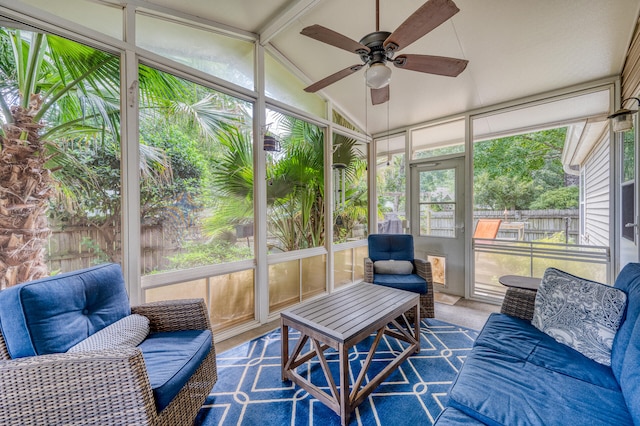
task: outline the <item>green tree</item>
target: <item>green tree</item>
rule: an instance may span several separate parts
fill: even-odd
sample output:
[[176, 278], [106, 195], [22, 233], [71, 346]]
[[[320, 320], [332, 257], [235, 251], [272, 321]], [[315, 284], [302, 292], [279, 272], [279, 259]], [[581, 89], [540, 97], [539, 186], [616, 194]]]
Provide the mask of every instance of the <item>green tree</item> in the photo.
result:
[[553, 189], [542, 194], [530, 204], [530, 208], [535, 210], [552, 209], [571, 209], [578, 208], [579, 204], [579, 188], [576, 186], [570, 186]]
[[[566, 132], [566, 128], [558, 128], [474, 143], [474, 184], [475, 204], [481, 208], [485, 207], [498, 209], [508, 208], [529, 209], [532, 201], [548, 192], [574, 184], [564, 172], [561, 160]], [[558, 205], [548, 208], [563, 208]], [[562, 205], [567, 205], [563, 200]]]
[[534, 196], [535, 190], [533, 182], [522, 180], [514, 176], [505, 175], [491, 178], [488, 173], [484, 173], [476, 177], [475, 191], [476, 205], [485, 206], [493, 210], [498, 210], [509, 209], [514, 210], [527, 209]]
[[[119, 197], [119, 181], [110, 187], [102, 187], [105, 181], [115, 181], [120, 169], [120, 63], [118, 57], [56, 36], [4, 28], [0, 28], [0, 102], [2, 158], [0, 165], [0, 288], [46, 276], [48, 272], [44, 259], [44, 246], [50, 234], [47, 211], [53, 197], [57, 197], [59, 210], [91, 212], [93, 222], [120, 224], [120, 204], [108, 201]], [[139, 76], [140, 98], [143, 113], [165, 111], [195, 123], [210, 136], [225, 120], [206, 97], [194, 103], [183, 81], [147, 67], [141, 67]], [[140, 169], [142, 181], [168, 182], [172, 174], [170, 161], [162, 150], [142, 144]]]

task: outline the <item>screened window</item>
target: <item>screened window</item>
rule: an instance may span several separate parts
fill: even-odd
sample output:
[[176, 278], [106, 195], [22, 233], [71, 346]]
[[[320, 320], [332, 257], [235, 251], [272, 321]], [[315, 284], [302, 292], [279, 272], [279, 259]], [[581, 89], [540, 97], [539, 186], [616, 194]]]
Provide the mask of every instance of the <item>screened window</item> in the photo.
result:
[[274, 138], [274, 149], [266, 151], [268, 248], [270, 254], [323, 246], [325, 237], [324, 226], [324, 130], [316, 125], [288, 115], [269, 110], [267, 114], [269, 125], [266, 135]]
[[[2, 241], [2, 251], [12, 253], [1, 265], [2, 287], [56, 273], [78, 270], [101, 262], [122, 262], [121, 241], [120, 105], [120, 57], [60, 37], [4, 27], [0, 33], [0, 43], [4, 48], [0, 68], [1, 94], [3, 103], [0, 119], [3, 129], [2, 148], [5, 153], [0, 170], [0, 180], [13, 183], [3, 196], [3, 208], [12, 213], [1, 215], [3, 234], [15, 236]], [[40, 57], [41, 61], [33, 67], [15, 66], [27, 57]], [[28, 87], [28, 81], [33, 81], [33, 87]], [[27, 106], [31, 112], [25, 113]]]
[[226, 263], [253, 257], [253, 141], [251, 127], [251, 104], [149, 67], [140, 66], [140, 153], [142, 174], [140, 188], [141, 216], [142, 273], [191, 268], [206, 265]]
[[332, 167], [334, 214], [334, 243], [365, 239], [369, 233], [368, 226], [368, 188], [367, 181], [368, 159], [368, 144], [340, 134], [334, 133], [333, 138], [333, 160]]
[[173, 60], [248, 89], [254, 89], [254, 43], [215, 33], [211, 31], [144, 14], [138, 13], [136, 17], [136, 43], [141, 47]]

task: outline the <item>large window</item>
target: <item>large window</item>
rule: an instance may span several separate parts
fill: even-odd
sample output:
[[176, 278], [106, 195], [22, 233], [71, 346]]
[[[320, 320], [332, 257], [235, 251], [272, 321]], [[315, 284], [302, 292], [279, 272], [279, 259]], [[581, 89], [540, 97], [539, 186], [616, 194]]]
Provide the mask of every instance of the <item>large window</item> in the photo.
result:
[[268, 248], [270, 253], [285, 252], [322, 246], [324, 242], [324, 130], [313, 124], [297, 118], [269, 110], [267, 114], [269, 121], [267, 135], [274, 137], [277, 148], [267, 152], [267, 200]]
[[400, 234], [404, 233], [407, 221], [406, 198], [406, 178], [407, 168], [405, 150], [405, 134], [383, 138], [376, 140], [376, 185], [377, 191], [378, 233], [391, 234]]
[[253, 257], [253, 142], [251, 130], [251, 105], [235, 98], [145, 66], [140, 67], [141, 90], [140, 121], [140, 152], [142, 173], [140, 186], [142, 262], [143, 273], [148, 273], [238, 261]]
[[[217, 31], [215, 23], [190, 22], [157, 13], [156, 6], [69, 0], [55, 7], [42, 0], [24, 0], [27, 4], [78, 23], [76, 36], [109, 52], [58, 37], [0, 28], [1, 118], [4, 125], [20, 118], [9, 107], [20, 104], [34, 113], [33, 122], [3, 135], [3, 149], [27, 134], [38, 148], [27, 158], [43, 172], [36, 180], [19, 175], [25, 189], [44, 196], [36, 214], [26, 213], [23, 200], [14, 199], [0, 207], [12, 213], [0, 219], [5, 233], [17, 216], [25, 219], [20, 229], [34, 228], [33, 245], [26, 234], [0, 240], [2, 253], [21, 251], [27, 257], [14, 257], [25, 268], [1, 271], [22, 281], [106, 262], [121, 262], [133, 303], [184, 298], [203, 298], [207, 303], [213, 328], [224, 337], [238, 326], [256, 321], [256, 311], [270, 314], [327, 292], [333, 271], [339, 287], [363, 279], [364, 238], [369, 234], [368, 144], [346, 117], [335, 113], [334, 147], [325, 146], [326, 129], [319, 124], [329, 119], [327, 105], [320, 96], [303, 92], [304, 83], [284, 65], [288, 62], [273, 51], [264, 51], [264, 68], [254, 62], [263, 56], [251, 35]], [[29, 57], [42, 57], [42, 65], [31, 80], [19, 74]], [[255, 105], [271, 105], [257, 143]], [[258, 93], [256, 69], [264, 69], [265, 93]], [[266, 237], [256, 234], [256, 222], [266, 220]], [[328, 270], [329, 256], [338, 253], [336, 271]], [[325, 193], [325, 182], [330, 182], [337, 193]], [[264, 300], [263, 293], [268, 292], [268, 306], [256, 306]], [[269, 255], [256, 259], [255, 247]], [[265, 205], [256, 205], [255, 194], [266, 201]], [[36, 81], [33, 91], [21, 83]], [[325, 159], [337, 166], [325, 170]], [[25, 269], [40, 275], [22, 276]], [[16, 173], [4, 163], [4, 173]], [[128, 87], [125, 101], [120, 87]], [[327, 234], [327, 220], [335, 232]], [[30, 54], [30, 49], [39, 50], [43, 55]], [[135, 162], [125, 156], [136, 152]]]
[[[0, 181], [3, 188], [0, 233], [9, 237], [0, 239], [2, 287], [56, 273], [70, 271], [106, 261], [121, 262], [120, 108], [120, 57], [60, 37], [0, 27], [0, 43], [3, 47], [0, 63], [0, 82], [3, 159], [0, 168]], [[35, 66], [26, 67], [27, 58], [42, 58]]]
[[320, 117], [326, 117], [326, 103], [316, 94], [312, 93], [308, 93], [303, 90], [306, 85], [271, 54], [267, 52], [265, 56], [265, 93], [268, 97], [308, 112]]
[[368, 187], [367, 182], [368, 160], [368, 144], [340, 134], [334, 133], [333, 138], [333, 161], [332, 168], [334, 211], [334, 232], [333, 243], [339, 243], [365, 239], [369, 233], [368, 226]]
[[218, 34], [203, 28], [198, 28], [196, 24], [186, 25], [167, 19], [139, 13], [136, 16], [136, 40], [138, 45], [153, 52], [248, 89], [254, 89], [254, 46], [252, 42]]

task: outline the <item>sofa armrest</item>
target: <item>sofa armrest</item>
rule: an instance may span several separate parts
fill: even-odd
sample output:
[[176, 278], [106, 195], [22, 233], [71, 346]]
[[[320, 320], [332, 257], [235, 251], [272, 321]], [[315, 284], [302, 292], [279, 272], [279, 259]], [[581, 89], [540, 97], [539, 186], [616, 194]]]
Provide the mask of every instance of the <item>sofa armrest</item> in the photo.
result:
[[364, 259], [364, 282], [373, 283], [374, 275], [373, 261], [368, 257], [367, 257], [365, 258]]
[[[31, 425], [52, 424], [69, 425], [152, 424], [157, 415], [152, 391], [141, 352], [135, 348], [128, 348], [76, 353], [54, 354], [0, 361], [0, 381], [2, 388], [2, 401], [0, 405], [0, 425]], [[113, 406], [116, 400], [118, 407]]]
[[537, 292], [536, 290], [513, 287], [508, 287], [505, 294], [501, 308], [501, 313], [509, 315], [530, 321], [532, 320], [534, 314], [535, 300]]
[[176, 300], [152, 302], [132, 307], [132, 313], [139, 314], [147, 317], [150, 322], [150, 330], [153, 332], [161, 332], [187, 330], [211, 330], [211, 325], [207, 309], [203, 299], [187, 299], [183, 300]]

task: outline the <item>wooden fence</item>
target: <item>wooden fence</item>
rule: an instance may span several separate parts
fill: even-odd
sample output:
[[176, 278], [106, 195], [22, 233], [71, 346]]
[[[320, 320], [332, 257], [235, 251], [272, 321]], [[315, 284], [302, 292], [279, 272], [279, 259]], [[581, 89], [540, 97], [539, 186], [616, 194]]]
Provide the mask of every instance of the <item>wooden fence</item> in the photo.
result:
[[[121, 262], [121, 241], [118, 228], [106, 228], [102, 230], [86, 226], [55, 226], [47, 247], [48, 264], [51, 272], [62, 272], [75, 270], [108, 261]], [[562, 232], [574, 243], [578, 241], [579, 233], [579, 213], [577, 209], [567, 210], [516, 211], [503, 212], [493, 211], [474, 211], [474, 224], [480, 218], [499, 218], [504, 221], [497, 237], [517, 240], [534, 241]], [[141, 245], [141, 269], [146, 272], [165, 268], [169, 263], [168, 257], [180, 251], [182, 241], [186, 239], [197, 240], [199, 236], [199, 230], [195, 225], [182, 231], [179, 237], [173, 227], [153, 226], [142, 226], [140, 239]], [[430, 222], [432, 235], [446, 235], [447, 231], [454, 228], [453, 212], [438, 212], [432, 214]], [[520, 226], [524, 233], [519, 236]]]
[[[576, 244], [579, 240], [579, 209], [570, 209], [566, 210], [529, 210], [500, 212], [496, 211], [474, 211], [474, 229], [479, 218], [501, 219], [502, 221], [497, 238], [518, 240], [530, 242], [552, 237], [562, 232], [563, 241], [555, 241]], [[432, 212], [428, 219], [422, 218], [421, 227], [425, 234], [436, 236], [451, 236], [455, 225], [454, 221], [453, 212], [445, 211], [443, 212]]]
[[[106, 262], [121, 262], [121, 241], [119, 229], [112, 227], [100, 229], [88, 226], [65, 226], [53, 230], [47, 246], [47, 259], [50, 272], [63, 272], [75, 270]], [[141, 246], [141, 262], [142, 270], [146, 272], [165, 268], [169, 263], [168, 257], [180, 250], [181, 244], [176, 236], [176, 232], [167, 231], [162, 225], [142, 226], [140, 238]], [[196, 229], [189, 229], [183, 233], [189, 235], [195, 233]]]

